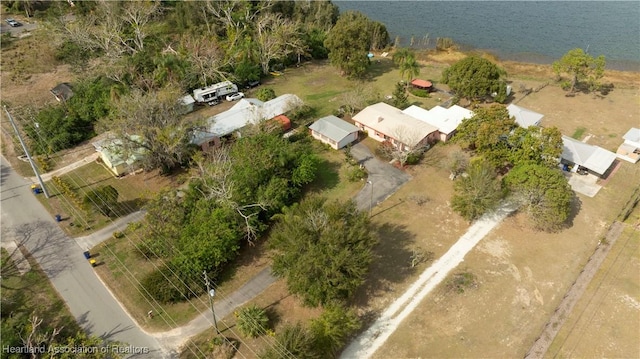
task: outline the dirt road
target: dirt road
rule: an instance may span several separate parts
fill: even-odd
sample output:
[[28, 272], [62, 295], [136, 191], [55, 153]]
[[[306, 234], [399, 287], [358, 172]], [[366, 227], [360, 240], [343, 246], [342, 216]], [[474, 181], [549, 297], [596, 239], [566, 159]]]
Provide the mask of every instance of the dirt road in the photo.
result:
[[469, 252], [494, 228], [509, 214], [515, 210], [515, 205], [503, 205], [497, 211], [486, 215], [474, 223], [462, 237], [439, 259], [423, 272], [415, 283], [400, 297], [390, 305], [376, 321], [373, 325], [352, 342], [342, 353], [341, 358], [363, 359], [368, 358], [376, 352], [394, 332], [399, 325], [420, 303], [436, 286], [444, 280], [449, 272], [457, 267], [464, 259], [465, 255]]

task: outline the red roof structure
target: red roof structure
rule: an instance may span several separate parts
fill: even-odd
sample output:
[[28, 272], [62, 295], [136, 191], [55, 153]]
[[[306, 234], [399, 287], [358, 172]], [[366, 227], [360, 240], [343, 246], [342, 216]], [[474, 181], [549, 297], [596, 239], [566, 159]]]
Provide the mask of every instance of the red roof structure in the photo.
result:
[[427, 90], [432, 88], [433, 84], [429, 81], [420, 79], [415, 79], [411, 81], [411, 85], [418, 88]]
[[280, 115], [273, 118], [272, 121], [278, 122], [282, 127], [283, 131], [288, 131], [291, 127], [291, 122], [289, 118], [288, 118], [284, 115]]

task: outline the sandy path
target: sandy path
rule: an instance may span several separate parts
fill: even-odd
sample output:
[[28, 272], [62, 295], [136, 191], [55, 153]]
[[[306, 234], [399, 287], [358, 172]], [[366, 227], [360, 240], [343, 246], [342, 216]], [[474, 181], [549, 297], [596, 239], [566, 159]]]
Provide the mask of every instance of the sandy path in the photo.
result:
[[515, 206], [509, 205], [503, 205], [493, 213], [485, 215], [471, 226], [468, 230], [446, 253], [423, 272], [415, 283], [400, 297], [389, 306], [376, 321], [373, 325], [352, 342], [342, 353], [341, 358], [365, 359], [371, 357], [385, 342], [402, 322], [436, 286], [444, 280], [449, 272], [457, 267], [464, 259], [465, 255], [509, 214], [515, 210]]

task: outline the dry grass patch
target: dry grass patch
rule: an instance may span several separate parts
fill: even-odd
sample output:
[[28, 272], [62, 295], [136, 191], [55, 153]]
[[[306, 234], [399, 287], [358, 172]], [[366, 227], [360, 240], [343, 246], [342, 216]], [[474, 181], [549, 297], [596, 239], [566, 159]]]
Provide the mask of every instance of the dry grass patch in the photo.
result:
[[[522, 357], [528, 350], [594, 250], [610, 223], [614, 220], [633, 192], [635, 183], [629, 183], [628, 179], [640, 177], [640, 169], [631, 164], [624, 164], [595, 198], [579, 196], [576, 205], [577, 215], [573, 218], [571, 227], [559, 233], [532, 232], [525, 215], [521, 214], [511, 216], [490, 233], [465, 257], [464, 268], [476, 276], [478, 288], [459, 294], [447, 287], [444, 283], [422, 302], [409, 318], [403, 322], [374, 357], [379, 358], [397, 357], [401, 358], [422, 356], [441, 357]], [[405, 219], [418, 221], [418, 215]]]
[[637, 344], [637, 335], [640, 331], [640, 322], [638, 318], [640, 307], [640, 206], [636, 206], [626, 223], [623, 231], [604, 261], [582, 297], [575, 306], [547, 352], [545, 357], [587, 357], [592, 356], [601, 357], [640, 358], [640, 348]]
[[[407, 170], [413, 178], [388, 199], [373, 209], [373, 223], [377, 228], [380, 242], [375, 250], [376, 258], [372, 264], [366, 283], [356, 294], [354, 301], [361, 313], [378, 313], [403, 292], [419, 275], [431, 263], [431, 259], [441, 257], [468, 227], [468, 223], [450, 209], [449, 201], [453, 193], [453, 182], [448, 179], [449, 171], [441, 167], [441, 160], [450, 151], [454, 150], [455, 146], [436, 146], [425, 153], [422, 165], [410, 166]], [[411, 266], [416, 254], [421, 254], [424, 258], [419, 264]]]

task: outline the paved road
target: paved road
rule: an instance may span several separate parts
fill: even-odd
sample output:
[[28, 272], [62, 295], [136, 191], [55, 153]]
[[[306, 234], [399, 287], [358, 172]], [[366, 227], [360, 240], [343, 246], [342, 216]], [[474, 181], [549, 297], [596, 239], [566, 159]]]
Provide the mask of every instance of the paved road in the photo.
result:
[[2, 238], [13, 238], [30, 252], [50, 279], [54, 287], [66, 302], [71, 312], [82, 327], [92, 334], [129, 344], [135, 347], [148, 347], [151, 353], [138, 356], [142, 358], [164, 358], [169, 356], [162, 352], [158, 340], [144, 333], [133, 321], [98, 279], [93, 270], [83, 256], [83, 249], [72, 239], [66, 236], [30, 191], [30, 182], [16, 174], [10, 167], [5, 158], [1, 156], [1, 183]]
[[365, 145], [361, 143], [356, 143], [351, 150], [351, 154], [359, 163], [364, 165], [369, 174], [368, 181], [371, 181], [373, 185], [368, 183], [354, 198], [359, 209], [364, 210], [368, 210], [371, 202], [373, 207], [382, 202], [394, 193], [405, 183], [412, 177], [386, 162], [380, 160], [373, 155]]

